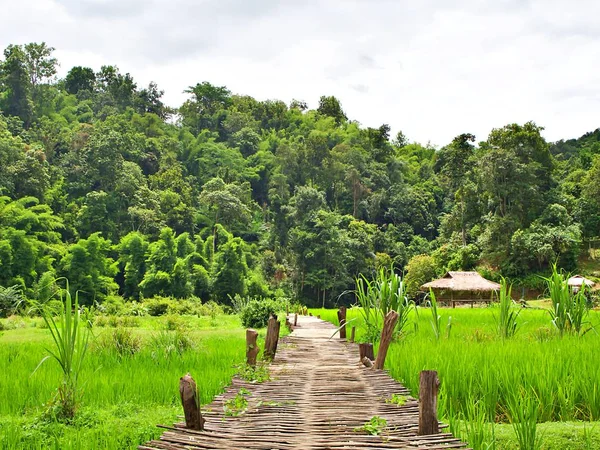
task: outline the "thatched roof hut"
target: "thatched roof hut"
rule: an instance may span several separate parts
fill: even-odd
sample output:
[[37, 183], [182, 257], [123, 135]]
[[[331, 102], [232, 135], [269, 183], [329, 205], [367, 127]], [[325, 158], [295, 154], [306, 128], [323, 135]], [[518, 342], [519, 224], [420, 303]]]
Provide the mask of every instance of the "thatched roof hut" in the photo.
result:
[[580, 275], [575, 275], [568, 279], [568, 284], [573, 290], [575, 292], [579, 291], [584, 284], [589, 287], [593, 287], [595, 284], [594, 282], [588, 279], [587, 279]]
[[437, 299], [443, 301], [449, 301], [454, 308], [456, 302], [467, 302], [472, 304], [476, 302], [490, 302], [494, 293], [500, 289], [499, 284], [486, 279], [476, 272], [458, 272], [452, 271], [446, 273], [442, 278], [432, 281], [421, 286], [421, 289], [426, 291], [430, 289], [435, 290]]

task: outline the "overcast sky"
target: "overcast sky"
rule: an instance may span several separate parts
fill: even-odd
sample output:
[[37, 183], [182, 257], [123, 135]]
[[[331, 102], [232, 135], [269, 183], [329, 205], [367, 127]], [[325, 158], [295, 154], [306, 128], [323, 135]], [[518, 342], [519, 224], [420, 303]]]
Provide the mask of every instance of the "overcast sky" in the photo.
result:
[[314, 109], [321, 95], [336, 95], [349, 117], [368, 127], [389, 123], [394, 133], [401, 129], [410, 140], [442, 146], [460, 133], [469, 132], [484, 140], [492, 128], [532, 120], [546, 128], [544, 134], [548, 140], [576, 137], [600, 127], [600, 1], [591, 0], [213, 0], [0, 0], [0, 46], [44, 41], [55, 48], [62, 77], [74, 65], [90, 66], [96, 71], [104, 64], [116, 64], [123, 73], [130, 72], [140, 87], [154, 80], [165, 93], [165, 103], [177, 107], [186, 99], [183, 89], [202, 81], [226, 86], [235, 93], [251, 95], [258, 99], [305, 100]]

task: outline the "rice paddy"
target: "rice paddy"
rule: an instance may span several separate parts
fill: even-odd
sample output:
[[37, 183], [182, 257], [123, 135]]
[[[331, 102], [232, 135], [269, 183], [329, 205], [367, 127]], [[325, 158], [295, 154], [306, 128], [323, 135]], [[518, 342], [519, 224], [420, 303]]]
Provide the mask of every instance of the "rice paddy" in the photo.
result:
[[[228, 384], [245, 357], [245, 335], [238, 317], [221, 315], [213, 318], [193, 317], [134, 318], [127, 323], [136, 327], [94, 327], [95, 336], [80, 376], [83, 381], [81, 404], [73, 423], [65, 424], [52, 420], [48, 413], [48, 404], [55, 394], [60, 378], [60, 371], [55, 361], [48, 361], [35, 370], [46, 353], [44, 348], [51, 345], [49, 330], [41, 328], [41, 320], [14, 318], [13, 323], [5, 326], [15, 329], [2, 332], [0, 338], [0, 446], [3, 450], [18, 449], [74, 448], [79, 449], [132, 449], [147, 440], [161, 435], [156, 423], [173, 423], [181, 413], [178, 385], [181, 376], [189, 371], [198, 382], [203, 403], [207, 403]], [[119, 351], [114, 341], [115, 330], [121, 330], [129, 338], [116, 337], [122, 345], [129, 346], [126, 351]], [[108, 322], [118, 325], [120, 320], [108, 318]]]
[[[523, 309], [519, 315], [516, 335], [509, 340], [499, 337], [497, 323], [499, 307], [493, 306], [484, 308], [438, 308], [440, 331], [437, 339], [430, 308], [418, 308], [412, 317], [413, 328], [390, 346], [385, 368], [417, 396], [420, 370], [437, 370], [441, 382], [438, 407], [439, 416], [451, 424], [451, 429], [466, 438], [474, 448], [511, 448], [516, 440], [494, 439], [492, 423], [505, 424], [518, 421], [511, 417], [511, 411], [526, 411], [528, 403], [532, 403], [531, 414], [537, 423], [578, 422], [571, 428], [579, 430], [570, 441], [568, 448], [599, 448], [600, 444], [600, 373], [600, 335], [593, 329], [581, 336], [567, 335], [561, 337], [552, 324], [547, 310]], [[357, 326], [357, 341], [361, 340], [361, 316], [356, 308], [348, 310], [349, 326]], [[552, 426], [544, 425], [541, 440], [542, 448], [552, 448]], [[337, 318], [334, 310], [311, 310], [312, 313], [337, 324]], [[600, 312], [591, 311], [589, 323], [600, 330]], [[479, 445], [472, 439], [481, 434]], [[588, 447], [585, 436], [593, 436]], [[504, 425], [497, 425], [495, 430], [501, 430]]]

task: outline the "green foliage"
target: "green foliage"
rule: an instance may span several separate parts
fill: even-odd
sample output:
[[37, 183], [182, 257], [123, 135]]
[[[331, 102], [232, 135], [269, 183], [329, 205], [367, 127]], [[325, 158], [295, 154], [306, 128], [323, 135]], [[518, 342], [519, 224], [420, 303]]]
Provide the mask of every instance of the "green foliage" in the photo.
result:
[[497, 321], [497, 325], [498, 335], [503, 339], [507, 339], [513, 337], [517, 332], [519, 325], [518, 320], [517, 320], [521, 310], [517, 310], [513, 305], [512, 294], [512, 284], [509, 284], [505, 278], [502, 278], [500, 285], [500, 290], [498, 294], [499, 310]]
[[243, 326], [247, 328], [263, 328], [267, 326], [269, 319], [272, 315], [276, 317], [280, 309], [279, 304], [272, 300], [260, 298], [251, 300], [244, 305], [240, 312], [240, 316]]
[[94, 348], [103, 351], [115, 352], [118, 357], [122, 358], [134, 355], [136, 353], [141, 349], [141, 339], [137, 336], [134, 335], [132, 331], [126, 328], [119, 326], [113, 330], [100, 336], [94, 343]]
[[356, 279], [356, 295], [367, 332], [367, 338], [371, 342], [377, 340], [381, 331], [385, 317], [392, 310], [397, 312], [399, 316], [396, 328], [400, 334], [406, 333], [410, 318], [410, 313], [416, 309], [414, 303], [410, 301], [406, 295], [406, 286], [402, 278], [391, 269], [380, 268], [373, 280], [369, 280], [363, 275]]
[[520, 450], [537, 450], [541, 448], [542, 444], [542, 440], [537, 431], [537, 425], [539, 414], [539, 399], [534, 395], [529, 394], [516, 390], [508, 399], [507, 415], [516, 435], [518, 444]]
[[[438, 311], [438, 306], [436, 298], [434, 292], [430, 288], [429, 297], [429, 305], [431, 314], [430, 323], [435, 336], [436, 340], [439, 340], [442, 334], [442, 318]], [[449, 316], [447, 320], [446, 331], [446, 336], [449, 340], [452, 326], [452, 316]]]
[[16, 285], [4, 288], [0, 285], [0, 317], [7, 317], [11, 312], [15, 310], [17, 306], [23, 299], [21, 290], [21, 286]]
[[224, 401], [223, 405], [223, 409], [226, 416], [234, 417], [239, 416], [245, 413], [248, 407], [248, 401], [246, 396], [251, 395], [247, 389], [241, 388], [236, 394], [235, 396]]
[[410, 298], [414, 298], [422, 285], [434, 279], [437, 274], [437, 266], [433, 257], [426, 255], [418, 255], [411, 258], [406, 267], [406, 274], [405, 279], [407, 294]]
[[545, 279], [547, 283], [550, 298], [552, 302], [552, 308], [549, 312], [553, 324], [562, 336], [566, 333], [572, 333], [578, 335], [586, 331], [582, 328], [588, 323], [586, 320], [589, 314], [589, 308], [586, 296], [587, 289], [584, 284], [575, 294], [568, 284], [568, 275], [558, 271], [556, 265], [553, 265], [552, 275]]
[[384, 431], [388, 424], [387, 419], [377, 416], [373, 416], [369, 421], [365, 422], [365, 424], [360, 427], [353, 428], [353, 431], [357, 432], [361, 432], [376, 436], [380, 435]]
[[60, 420], [70, 421], [74, 418], [80, 399], [81, 382], [79, 378], [89, 345], [90, 330], [81, 320], [77, 293], [73, 303], [68, 284], [64, 292], [63, 307], [56, 320], [52, 312], [42, 308], [42, 316], [52, 336], [53, 348], [47, 348], [48, 355], [39, 363], [38, 367], [50, 358], [54, 359], [61, 368], [62, 378], [55, 397], [49, 405], [48, 413]]

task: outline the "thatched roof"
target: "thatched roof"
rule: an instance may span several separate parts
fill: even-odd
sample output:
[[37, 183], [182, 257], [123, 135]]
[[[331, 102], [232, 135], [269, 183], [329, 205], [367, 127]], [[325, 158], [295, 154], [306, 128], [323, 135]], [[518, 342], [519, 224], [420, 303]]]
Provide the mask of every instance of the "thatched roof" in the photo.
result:
[[595, 284], [594, 282], [588, 279], [587, 279], [580, 275], [575, 275], [568, 279], [568, 285], [572, 287], [576, 287], [579, 288], [584, 284], [585, 284], [590, 287], [594, 286]]
[[432, 281], [421, 286], [422, 290], [434, 289], [454, 291], [466, 291], [485, 292], [496, 291], [500, 289], [500, 284], [484, 279], [478, 272], [454, 272], [452, 271], [447, 273], [442, 278]]

